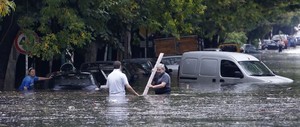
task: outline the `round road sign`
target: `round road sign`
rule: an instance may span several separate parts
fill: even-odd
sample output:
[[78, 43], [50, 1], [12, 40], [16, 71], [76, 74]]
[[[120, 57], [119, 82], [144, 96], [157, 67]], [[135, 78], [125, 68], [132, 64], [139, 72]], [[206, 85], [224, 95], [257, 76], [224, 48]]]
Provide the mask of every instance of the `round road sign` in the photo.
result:
[[14, 41], [14, 45], [17, 50], [18, 51], [23, 54], [27, 54], [26, 50], [23, 48], [22, 44], [20, 44], [21, 42], [26, 40], [26, 37], [24, 33], [22, 32], [18, 32], [18, 34], [15, 39]]
[[[27, 38], [23, 32], [18, 32], [18, 33], [14, 40], [14, 45], [17, 50], [21, 53], [24, 54], [28, 54], [28, 52], [26, 51], [21, 43], [23, 40], [23, 42], [28, 40], [26, 40]], [[34, 41], [37, 42], [38, 41], [38, 37], [36, 34], [35, 39]]]

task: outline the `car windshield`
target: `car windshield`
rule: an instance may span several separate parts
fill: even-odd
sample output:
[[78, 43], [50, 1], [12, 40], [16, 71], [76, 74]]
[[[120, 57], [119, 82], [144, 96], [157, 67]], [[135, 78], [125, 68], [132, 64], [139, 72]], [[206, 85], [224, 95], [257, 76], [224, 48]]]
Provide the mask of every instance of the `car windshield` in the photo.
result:
[[246, 70], [246, 74], [247, 73], [252, 76], [274, 76], [274, 75], [262, 62], [258, 61], [240, 61], [239, 63], [244, 70]]
[[142, 67], [146, 69], [147, 70], [151, 70], [152, 68], [150, 63], [146, 62], [147, 63], [141, 63]]
[[54, 78], [54, 84], [62, 86], [84, 86], [91, 85], [92, 83], [91, 78], [90, 80], [90, 75], [84, 75], [86, 74], [79, 75], [73, 74], [69, 74], [67, 75], [62, 75]]
[[168, 57], [170, 58], [164, 57], [166, 58], [162, 58], [162, 63], [166, 65], [179, 65], [181, 58], [182, 57]]

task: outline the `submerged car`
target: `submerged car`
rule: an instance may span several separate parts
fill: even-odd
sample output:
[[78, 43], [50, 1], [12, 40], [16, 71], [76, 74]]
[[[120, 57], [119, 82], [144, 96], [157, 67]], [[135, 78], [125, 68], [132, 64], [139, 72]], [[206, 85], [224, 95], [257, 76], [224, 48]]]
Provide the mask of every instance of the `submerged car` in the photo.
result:
[[150, 75], [152, 71], [152, 69], [154, 66], [152, 62], [152, 59], [148, 58], [133, 58], [131, 59], [125, 59], [121, 62], [125, 65], [123, 66], [134, 65], [136, 67], [138, 68], [136, 69], [141, 69], [139, 70], [144, 72], [141, 72], [145, 75]]
[[[157, 58], [133, 58], [131, 59], [125, 59], [122, 61], [125, 67], [126, 66], [131, 65], [136, 67], [134, 72], [135, 76], [136, 76], [140, 77], [138, 76], [142, 75], [148, 78], [148, 76], [150, 76], [152, 72], [152, 70], [154, 67], [156, 63]], [[172, 72], [172, 69], [170, 69], [165, 65], [166, 72], [169, 74]], [[133, 70], [132, 68], [131, 70]]]
[[98, 89], [92, 74], [87, 72], [57, 72], [52, 74], [53, 75], [51, 79], [48, 82], [47, 80], [47, 85], [48, 85], [50, 89], [57, 91], [58, 90], [80, 90], [93, 91]]
[[[97, 62], [84, 63], [81, 65], [80, 70], [82, 72], [88, 72], [92, 74], [95, 77], [96, 83], [99, 87], [104, 87], [106, 84], [106, 79], [109, 74], [114, 70], [114, 66], [113, 65], [114, 61], [95, 61]], [[122, 67], [122, 71], [127, 77], [129, 82], [133, 82], [135, 79], [135, 75], [126, 67], [128, 66], [124, 66]]]
[[46, 87], [50, 88], [52, 90], [56, 90], [54, 91], [61, 90], [81, 90], [92, 91], [99, 90], [99, 89], [96, 84], [94, 78], [92, 74], [88, 72], [81, 72], [76, 70], [72, 63], [66, 62], [68, 63], [64, 63], [60, 68], [60, 71], [51, 73], [52, 78], [44, 82]]
[[179, 82], [184, 83], [201, 83], [205, 84], [214, 83], [226, 84], [247, 83], [261, 83], [266, 84], [264, 83], [279, 84], [288, 84], [293, 82], [293, 80], [282, 76], [276, 75], [261, 61], [255, 57], [251, 55], [242, 53], [222, 52], [198, 51], [193, 51], [189, 52], [185, 52], [182, 56], [179, 72]]
[[161, 61], [161, 63], [162, 63], [168, 68], [166, 69], [171, 69], [168, 71], [172, 70], [171, 74], [176, 76], [178, 72], [178, 68], [180, 63], [181, 57], [181, 55], [177, 55], [175, 56], [164, 56]]

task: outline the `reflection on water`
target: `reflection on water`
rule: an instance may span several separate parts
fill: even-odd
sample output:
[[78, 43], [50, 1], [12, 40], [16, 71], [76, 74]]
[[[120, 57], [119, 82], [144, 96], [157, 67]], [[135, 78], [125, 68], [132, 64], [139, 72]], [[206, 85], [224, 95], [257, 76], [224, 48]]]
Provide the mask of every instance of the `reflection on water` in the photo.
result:
[[123, 96], [108, 96], [107, 99], [107, 103], [106, 107], [107, 111], [106, 116], [105, 114], [106, 120], [108, 125], [114, 124], [118, 124], [121, 125], [127, 121], [128, 119], [129, 112], [128, 111], [128, 103], [129, 99], [127, 97]]
[[[295, 54], [275, 53], [271, 52], [261, 56], [262, 60], [276, 73], [293, 79], [295, 83], [287, 85], [246, 84], [226, 85], [182, 84], [178, 85], [174, 79], [172, 86], [172, 95], [155, 95], [151, 89], [148, 96], [138, 96], [128, 95], [125, 97], [109, 97], [107, 89], [94, 92], [74, 91], [64, 91], [60, 92], [46, 91], [34, 91], [27, 93], [4, 91], [0, 92], [0, 126], [73, 126], [239, 126], [298, 126], [300, 123], [300, 89], [299, 85], [300, 69], [298, 65], [300, 62], [300, 55]], [[146, 80], [132, 85], [139, 93], [143, 92]]]
[[[299, 91], [299, 87], [295, 85], [270, 85], [268, 86], [254, 86], [258, 89], [255, 89], [246, 91], [234, 92], [242, 86], [221, 87], [218, 92], [205, 92], [198, 89], [193, 89], [179, 88], [175, 89], [171, 95], [150, 95], [142, 97], [138, 97], [129, 95], [124, 98], [120, 101], [118, 99], [108, 97], [99, 92], [94, 93], [78, 92], [43, 92], [39, 91], [29, 95], [25, 95], [15, 92], [2, 92], [0, 104], [1, 126], [80, 126], [153, 126], [243, 126], [247, 125], [254, 126], [291, 126], [299, 124], [300, 110], [298, 106], [300, 102]], [[251, 89], [251, 86], [246, 87]]]

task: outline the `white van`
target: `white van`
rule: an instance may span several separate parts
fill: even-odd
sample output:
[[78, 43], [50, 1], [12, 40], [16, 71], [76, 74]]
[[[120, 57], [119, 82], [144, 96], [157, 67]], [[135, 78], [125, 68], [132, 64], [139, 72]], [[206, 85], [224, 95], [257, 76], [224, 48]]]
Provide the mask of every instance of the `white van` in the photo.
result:
[[258, 59], [251, 55], [241, 53], [227, 52], [202, 51], [201, 51], [193, 51], [189, 52], [185, 52], [182, 56], [179, 68], [178, 78], [180, 83], [202, 83], [206, 84], [217, 83], [225, 84], [248, 83], [262, 83], [283, 84], [291, 83], [294, 81], [288, 78], [276, 75], [262, 62], [258, 60]]

